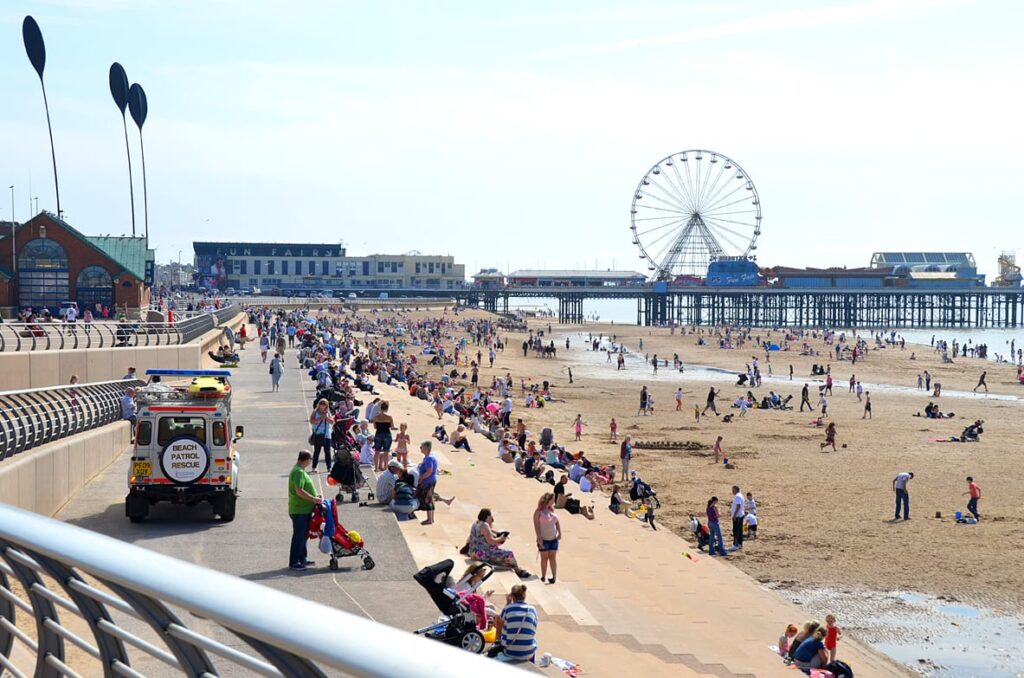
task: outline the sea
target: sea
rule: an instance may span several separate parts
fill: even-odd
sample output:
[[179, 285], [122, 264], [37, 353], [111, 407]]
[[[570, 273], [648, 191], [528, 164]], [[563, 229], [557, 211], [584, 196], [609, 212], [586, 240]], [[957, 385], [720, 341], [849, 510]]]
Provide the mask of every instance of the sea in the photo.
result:
[[[897, 336], [902, 337], [909, 343], [927, 346], [943, 340], [950, 344], [954, 341], [961, 345], [966, 344], [970, 346], [987, 345], [989, 360], [997, 360], [997, 356], [1009, 358], [1011, 343], [1017, 348], [1024, 348], [1024, 327], [1009, 329], [936, 328], [932, 329], [897, 329]], [[586, 299], [583, 309], [587, 321], [631, 325], [635, 325], [637, 321], [637, 301], [630, 299]], [[509, 299], [510, 309], [555, 314], [557, 310], [557, 301], [546, 298]], [[863, 329], [857, 332], [862, 335], [871, 335], [881, 330]]]

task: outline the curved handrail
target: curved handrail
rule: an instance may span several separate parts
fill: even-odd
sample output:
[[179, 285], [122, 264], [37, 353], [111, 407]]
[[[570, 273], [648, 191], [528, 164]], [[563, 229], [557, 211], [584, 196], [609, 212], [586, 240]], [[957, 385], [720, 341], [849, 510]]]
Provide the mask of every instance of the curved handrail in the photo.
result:
[[140, 347], [187, 344], [240, 312], [238, 306], [232, 305], [213, 312], [206, 312], [174, 322], [114, 321], [102, 321], [66, 323], [62, 322], [39, 322], [31, 323], [9, 322], [0, 323], [0, 352], [20, 352], [121, 347]]
[[0, 460], [64, 437], [74, 435], [121, 420], [121, 400], [127, 388], [141, 386], [144, 382], [137, 380], [109, 381], [0, 392]]
[[[233, 672], [274, 676], [322, 676], [340, 674], [375, 677], [406, 676], [412, 678], [482, 675], [504, 678], [521, 675], [515, 668], [345, 612], [227, 574], [190, 563], [71, 525], [0, 503], [0, 623], [0, 661], [0, 665], [30, 676], [35, 667], [17, 667], [12, 660], [16, 650], [31, 651], [42, 676], [56, 675], [65, 658], [65, 644], [73, 644], [95, 658], [106, 675], [141, 675], [131, 668], [131, 657], [143, 654], [162, 660], [186, 675], [223, 674], [217, 667], [233, 663]], [[40, 630], [38, 640], [11, 631], [18, 611], [32, 616]], [[73, 633], [63, 623], [68, 620], [89, 625], [96, 645]], [[17, 579], [29, 600], [15, 595], [10, 579]], [[125, 652], [123, 643], [132, 645], [132, 653]], [[173, 610], [183, 610], [190, 614], [178, 616]]]

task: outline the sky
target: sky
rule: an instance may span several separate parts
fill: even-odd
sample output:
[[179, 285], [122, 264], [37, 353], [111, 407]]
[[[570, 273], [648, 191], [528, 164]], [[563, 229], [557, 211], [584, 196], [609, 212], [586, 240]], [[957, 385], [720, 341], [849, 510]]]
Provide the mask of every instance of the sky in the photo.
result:
[[[190, 260], [192, 240], [344, 242], [352, 255], [411, 251], [452, 255], [471, 273], [482, 268], [615, 268], [647, 272], [629, 233], [632, 191], [654, 163], [673, 152], [702, 148], [720, 152], [740, 162], [758, 188], [763, 216], [757, 261], [764, 266], [866, 266], [873, 251], [973, 251], [983, 272], [994, 275], [998, 253], [1024, 247], [1022, 96], [1024, 3], [1008, 0], [732, 0], [497, 2], [184, 0], [6, 0], [0, 5], [1, 185], [15, 185], [14, 217], [24, 221], [35, 196], [41, 209], [56, 210], [41, 87], [21, 44], [21, 21], [27, 13], [37, 18], [47, 44], [46, 78], [65, 218], [87, 235], [132, 233], [125, 137], [107, 82], [109, 65], [118, 60], [147, 93], [150, 113], [144, 128], [151, 242], [159, 261]], [[139, 231], [143, 218], [138, 132], [129, 127]], [[10, 218], [10, 196], [0, 192], [0, 219]]]

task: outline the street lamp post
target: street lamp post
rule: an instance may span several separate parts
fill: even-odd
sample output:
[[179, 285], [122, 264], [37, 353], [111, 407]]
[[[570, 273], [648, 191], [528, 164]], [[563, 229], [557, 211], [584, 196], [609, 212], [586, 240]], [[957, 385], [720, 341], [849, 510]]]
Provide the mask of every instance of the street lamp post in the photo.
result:
[[14, 187], [12, 184], [10, 187], [11, 195], [11, 232], [12, 254], [12, 261], [13, 271], [16, 277], [17, 271], [16, 240], [14, 203], [15, 197]]

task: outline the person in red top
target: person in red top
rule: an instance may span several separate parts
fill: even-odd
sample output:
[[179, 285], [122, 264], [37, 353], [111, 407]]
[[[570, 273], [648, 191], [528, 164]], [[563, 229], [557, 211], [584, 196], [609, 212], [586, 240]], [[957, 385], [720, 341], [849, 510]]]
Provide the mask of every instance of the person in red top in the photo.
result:
[[824, 644], [829, 656], [829, 663], [836, 661], [837, 651], [837, 644], [838, 640], [842, 635], [842, 631], [836, 626], [836, 618], [832, 613], [825, 616], [826, 626], [826, 634]]
[[980, 520], [980, 516], [977, 509], [978, 502], [981, 497], [981, 492], [979, 487], [972, 477], [968, 476], [966, 480], [968, 484], [968, 492], [964, 493], [969, 495], [970, 498], [967, 507], [969, 512], [974, 516], [975, 520]]

